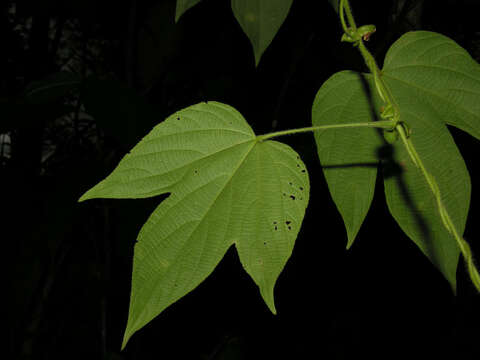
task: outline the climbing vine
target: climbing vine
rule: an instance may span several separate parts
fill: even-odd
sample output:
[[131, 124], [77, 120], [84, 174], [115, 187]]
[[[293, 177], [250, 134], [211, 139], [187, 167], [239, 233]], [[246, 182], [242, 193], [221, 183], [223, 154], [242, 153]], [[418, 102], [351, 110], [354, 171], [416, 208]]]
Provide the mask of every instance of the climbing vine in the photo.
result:
[[[312, 108], [312, 126], [256, 135], [241, 114], [229, 105], [208, 101], [178, 111], [159, 124], [124, 157], [110, 175], [85, 193], [79, 201], [96, 198], [141, 198], [170, 194], [155, 210], [140, 231], [135, 249], [129, 317], [122, 348], [130, 337], [169, 306], [198, 286], [214, 269], [229, 248], [234, 245], [244, 268], [258, 286], [261, 295], [270, 310], [276, 314], [273, 292], [276, 281], [291, 254], [308, 205], [310, 185], [307, 169], [299, 156], [291, 147], [271, 139], [306, 132], [314, 132], [320, 161], [333, 199], [345, 223], [350, 248], [370, 207], [378, 171], [395, 162], [400, 170], [392, 176], [384, 176], [386, 201], [390, 212], [405, 233], [443, 274], [454, 291], [456, 286], [456, 270], [460, 253], [466, 263], [471, 282], [480, 292], [480, 277], [469, 245], [462, 237], [470, 200], [470, 180], [465, 164], [445, 124], [453, 125], [480, 139], [480, 113], [475, 111], [480, 98], [480, 68], [467, 52], [449, 38], [436, 33], [420, 31], [405, 34], [390, 47], [381, 70], [365, 44], [376, 31], [374, 25], [357, 26], [348, 0], [338, 2], [339, 19], [344, 33], [341, 40], [350, 43], [359, 50], [370, 72], [366, 74], [344, 71], [334, 74], [319, 89]], [[292, 1], [267, 2], [231, 0], [234, 14], [252, 43], [257, 63], [289, 11]], [[200, 1], [177, 1], [177, 18]], [[378, 159], [377, 150], [383, 146], [391, 147], [391, 155], [389, 159]], [[421, 224], [426, 224], [430, 232], [426, 234]], [[377, 165], [364, 167], [365, 162]]]

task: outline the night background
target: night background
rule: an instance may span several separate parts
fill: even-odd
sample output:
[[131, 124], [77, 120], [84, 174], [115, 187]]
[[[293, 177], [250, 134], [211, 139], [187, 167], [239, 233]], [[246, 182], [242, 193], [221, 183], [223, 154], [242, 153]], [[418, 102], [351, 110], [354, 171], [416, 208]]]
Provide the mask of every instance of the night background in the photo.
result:
[[[124, 351], [119, 351], [127, 319], [134, 243], [139, 229], [164, 196], [150, 199], [76, 201], [85, 191], [109, 174], [120, 160], [152, 127], [177, 110], [208, 99], [228, 103], [241, 112], [257, 134], [292, 128], [311, 126], [311, 108], [316, 91], [333, 73], [346, 69], [366, 71], [363, 60], [351, 44], [339, 42], [342, 33], [337, 15], [327, 0], [295, 0], [288, 16], [256, 69], [251, 44], [235, 19], [228, 0], [203, 0], [184, 14], [175, 25], [175, 0], [19, 0], [0, 3], [0, 192], [4, 274], [7, 282], [2, 295], [7, 301], [3, 318], [7, 334], [2, 359], [244, 359], [287, 358], [294, 359], [419, 358], [480, 359], [480, 301], [461, 261], [457, 273], [458, 289], [455, 297], [446, 281], [388, 214], [380, 171], [373, 204], [351, 250], [345, 250], [347, 238], [343, 222], [330, 196], [319, 163], [312, 133], [280, 138], [300, 154], [309, 169], [312, 195], [295, 248], [274, 289], [278, 316], [270, 313], [253, 281], [243, 269], [233, 246], [207, 280], [133, 336]], [[452, 38], [480, 62], [480, 26], [474, 0], [351, 0], [357, 24], [376, 24], [377, 30], [368, 44], [380, 64], [389, 46], [405, 32], [418, 29], [435, 31]], [[479, 263], [480, 166], [477, 159], [480, 143], [465, 132], [449, 127], [472, 176], [472, 198], [465, 234]], [[33, 81], [42, 81], [58, 71], [71, 72], [82, 79], [80, 86], [43, 98], [26, 97]]]

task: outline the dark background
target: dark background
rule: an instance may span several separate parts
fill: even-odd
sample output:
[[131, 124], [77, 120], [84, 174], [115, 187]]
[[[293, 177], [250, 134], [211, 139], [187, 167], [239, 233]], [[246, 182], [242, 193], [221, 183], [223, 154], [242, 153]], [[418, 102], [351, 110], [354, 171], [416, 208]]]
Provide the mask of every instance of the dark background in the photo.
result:
[[[311, 134], [281, 139], [298, 151], [308, 166], [312, 188], [310, 204], [292, 256], [276, 284], [277, 316], [268, 311], [253, 281], [244, 272], [233, 247], [206, 281], [132, 337], [123, 353], [120, 348], [128, 310], [133, 247], [138, 230], [161, 199], [133, 200], [94, 200], [79, 204], [77, 198], [111, 171], [125, 153], [157, 123], [175, 111], [207, 99], [229, 103], [243, 114], [257, 134], [310, 125], [312, 100], [322, 83], [335, 72], [344, 69], [365, 70], [362, 60], [350, 44], [340, 43], [341, 32], [337, 16], [327, 1], [295, 0], [288, 17], [256, 69], [251, 45], [234, 18], [228, 0], [204, 0], [174, 23], [175, 0], [21, 0], [1, 2], [0, 19], [0, 154], [3, 261], [7, 283], [2, 296], [7, 299], [3, 321], [8, 332], [2, 352], [10, 359], [249, 359], [271, 358], [318, 359], [394, 358], [398, 357], [480, 359], [480, 301], [461, 263], [458, 269], [458, 296], [452, 294], [448, 284], [388, 215], [380, 174], [372, 207], [352, 248], [347, 252], [344, 225], [329, 195]], [[389, 46], [405, 31], [419, 29], [435, 31], [451, 37], [480, 61], [480, 28], [473, 0], [377, 1], [351, 1], [359, 25], [374, 23], [378, 29], [368, 45], [380, 62]], [[465, 235], [480, 260], [478, 215], [480, 208], [480, 175], [476, 155], [480, 148], [478, 141], [452, 127], [453, 134], [470, 171], [473, 185], [471, 208]], [[64, 96], [33, 103], [24, 97], [28, 84], [60, 70], [72, 72], [84, 79], [81, 86]]]

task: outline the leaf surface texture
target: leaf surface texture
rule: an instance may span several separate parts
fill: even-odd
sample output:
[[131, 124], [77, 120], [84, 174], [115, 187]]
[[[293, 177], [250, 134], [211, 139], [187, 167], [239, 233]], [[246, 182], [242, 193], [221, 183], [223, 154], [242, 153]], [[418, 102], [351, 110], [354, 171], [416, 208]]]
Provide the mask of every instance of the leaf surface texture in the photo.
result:
[[[341, 128], [315, 132], [318, 153], [330, 193], [344, 221], [348, 236], [347, 249], [351, 246], [365, 218], [373, 198], [378, 164], [377, 150], [382, 144], [381, 136], [375, 128]], [[371, 107], [365, 94], [365, 90], [359, 74], [349, 71], [336, 73], [322, 86], [315, 98], [312, 112], [313, 126], [371, 121]]]
[[294, 0], [277, 0], [273, 1], [263, 0], [232, 0], [231, 4], [233, 12], [237, 20], [248, 37], [253, 47], [256, 66], [258, 64], [262, 55], [273, 39], [287, 16], [293, 1]]
[[230, 246], [235, 244], [242, 265], [256, 283], [267, 306], [275, 313], [273, 294], [275, 282], [292, 252], [295, 240], [301, 225], [309, 197], [309, 181], [305, 166], [296, 152], [286, 145], [275, 141], [260, 142], [242, 116], [232, 107], [217, 102], [209, 102], [195, 105], [177, 112], [158, 125], [124, 157], [112, 174], [84, 194], [80, 200], [95, 198], [141, 198], [170, 193], [169, 197], [158, 206], [140, 231], [135, 249], [130, 310], [123, 346], [133, 334], [170, 305], [198, 286], [214, 269]]
[[[455, 125], [479, 139], [480, 133], [480, 67], [463, 49], [450, 39], [439, 34], [421, 31], [407, 33], [394, 43], [387, 53], [382, 75], [400, 109], [401, 120], [405, 121], [412, 130], [411, 140], [428, 170], [437, 181], [443, 201], [458, 230], [463, 234], [469, 206], [471, 188], [469, 175], [464, 162], [445, 124]], [[331, 194], [345, 222], [350, 244], [368, 210], [374, 185], [374, 169], [346, 165], [354, 160], [359, 164], [372, 162], [374, 156], [382, 163], [387, 204], [392, 215], [402, 229], [443, 274], [454, 290], [456, 285], [455, 275], [459, 256], [459, 250], [454, 239], [442, 225], [435, 200], [421, 172], [412, 162], [400, 140], [390, 147], [383, 143], [380, 131], [358, 128], [354, 130], [331, 130], [316, 134], [318, 151]], [[379, 119], [379, 109], [383, 105], [377, 94], [370, 75], [361, 76], [352, 72], [341, 72], [331, 77], [320, 89], [313, 106], [313, 125], [341, 122], [364, 122]], [[332, 166], [334, 162], [344, 166]], [[352, 192], [352, 187], [361, 189]]]

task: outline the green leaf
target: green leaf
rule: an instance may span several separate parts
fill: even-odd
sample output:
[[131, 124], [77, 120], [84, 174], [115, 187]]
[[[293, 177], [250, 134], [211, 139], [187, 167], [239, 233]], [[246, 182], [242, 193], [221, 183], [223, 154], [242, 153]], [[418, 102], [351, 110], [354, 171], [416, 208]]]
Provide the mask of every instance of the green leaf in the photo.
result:
[[199, 3], [202, 0], [177, 0], [176, 7], [175, 22], [178, 22], [179, 18], [188, 10], [192, 7]]
[[421, 97], [427, 104], [436, 109], [438, 120], [466, 131], [480, 140], [480, 66], [463, 48], [447, 37], [436, 33], [424, 31], [408, 32], [394, 43], [387, 53], [384, 64], [383, 74], [388, 85], [409, 93], [414, 97]]
[[[440, 217], [435, 199], [421, 171], [414, 165], [400, 140], [393, 144], [393, 160], [399, 167], [400, 173], [394, 176], [385, 176], [385, 194], [389, 210], [402, 229], [417, 245], [422, 251], [443, 274], [449, 282], [454, 292], [456, 287], [456, 272], [460, 251], [454, 238], [444, 227]], [[411, 139], [426, 168], [436, 180], [442, 195], [442, 199], [457, 229], [463, 234], [469, 207], [471, 187], [469, 175], [465, 164], [446, 126], [440, 122], [438, 112], [432, 107], [423, 103], [423, 99], [417, 98], [411, 94], [394, 87], [393, 92], [400, 109], [402, 118], [412, 129]]]
[[275, 141], [259, 141], [241, 114], [231, 107], [220, 103], [210, 102], [195, 105], [177, 112], [158, 125], [124, 157], [112, 174], [84, 194], [79, 201], [95, 198], [143, 198], [169, 193], [169, 197], [160, 204], [141, 229], [135, 249], [130, 312], [123, 347], [132, 335], [173, 303], [195, 288], [210, 274], [232, 244], [236, 246], [242, 265], [258, 286], [262, 296], [271, 311], [275, 313], [273, 294], [275, 282], [291, 254], [309, 198], [309, 182], [305, 166], [298, 155], [288, 146]]
[[243, 30], [247, 35], [253, 47], [256, 66], [258, 64], [263, 53], [270, 44], [286, 17], [290, 9], [293, 0], [232, 0], [232, 10], [237, 20], [240, 24]]
[[[471, 187], [469, 175], [462, 157], [444, 124], [450, 124], [468, 132], [480, 139], [480, 67], [462, 48], [449, 38], [435, 33], [420, 31], [407, 33], [394, 43], [387, 53], [382, 73], [400, 108], [401, 117], [412, 129], [412, 141], [430, 173], [434, 176], [439, 186], [443, 201], [457, 229], [463, 234], [469, 207]], [[390, 211], [401, 227], [443, 273], [455, 290], [455, 276], [459, 250], [452, 236], [443, 228], [434, 199], [418, 169], [413, 165], [400, 143], [395, 143], [395, 160], [404, 167], [403, 179], [409, 191], [411, 202], [423, 217], [416, 216], [393, 178], [385, 180], [385, 190]]]
[[44, 104], [54, 102], [66, 95], [71, 91], [77, 88], [80, 84], [82, 79], [79, 75], [68, 72], [57, 72], [41, 80], [30, 83], [25, 90], [25, 97], [29, 103], [36, 104]]
[[[460, 234], [464, 231], [469, 205], [471, 188], [469, 175], [464, 162], [445, 124], [452, 124], [469, 132], [478, 137], [478, 108], [480, 89], [478, 66], [462, 49], [451, 40], [439, 34], [423, 32], [407, 33], [395, 43], [388, 52], [382, 74], [400, 110], [401, 120], [406, 122], [412, 131], [411, 139], [426, 168], [436, 179], [445, 206]], [[459, 249], [454, 239], [442, 224], [436, 203], [423, 175], [411, 161], [401, 142], [397, 140], [391, 147], [391, 158], [384, 159], [384, 174], [385, 192], [389, 210], [401, 228], [444, 275], [454, 290], [456, 286], [455, 274], [459, 256]], [[378, 118], [381, 104], [371, 77], [365, 76], [370, 86], [369, 93], [351, 95], [352, 89], [361, 89], [362, 83], [359, 77], [351, 73], [342, 73], [333, 76], [323, 85], [316, 100], [320, 99], [326, 111], [341, 113], [340, 117], [350, 117], [352, 111], [356, 122], [373, 120], [372, 113], [364, 110], [371, 106]], [[357, 205], [347, 205], [358, 201], [343, 183], [351, 180], [341, 178], [342, 168], [329, 170], [337, 174], [327, 177], [330, 191], [336, 202], [356, 209]], [[378, 149], [378, 143], [372, 142], [368, 152], [368, 145], [359, 140], [358, 163], [371, 161], [371, 157], [360, 153], [364, 151], [370, 154]], [[352, 155], [357, 149], [353, 142], [348, 142], [344, 133], [338, 131], [335, 142], [350, 144]], [[318, 138], [319, 156], [323, 165], [328, 152], [322, 150], [322, 138]], [[325, 114], [315, 121], [326, 123]], [[348, 211], [340, 210], [345, 222]], [[341, 97], [354, 97], [349, 103]], [[332, 148], [331, 152], [339, 151]], [[357, 129], [359, 133], [365, 130]]]
[[[318, 154], [330, 193], [344, 221], [348, 236], [347, 249], [351, 246], [363, 222], [371, 204], [374, 192], [378, 162], [377, 150], [382, 144], [382, 140], [377, 129], [370, 128], [342, 128], [315, 132]], [[371, 121], [371, 107], [368, 102], [359, 74], [348, 71], [336, 74], [324, 83], [318, 92], [314, 101], [312, 112], [312, 118], [313, 126]]]

